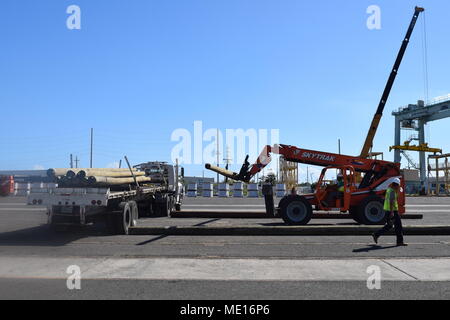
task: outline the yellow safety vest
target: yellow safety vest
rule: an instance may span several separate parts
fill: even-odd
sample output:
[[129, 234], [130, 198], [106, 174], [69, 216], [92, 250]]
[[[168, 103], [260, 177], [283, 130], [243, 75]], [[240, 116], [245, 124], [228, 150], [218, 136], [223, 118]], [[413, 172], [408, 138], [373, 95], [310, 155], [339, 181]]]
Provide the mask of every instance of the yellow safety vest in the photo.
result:
[[384, 204], [384, 210], [387, 211], [391, 211], [390, 202], [391, 193], [394, 192], [395, 196], [394, 197], [394, 206], [393, 211], [398, 211], [398, 196], [396, 191], [395, 193], [395, 190], [389, 187], [386, 191], [385, 199]]

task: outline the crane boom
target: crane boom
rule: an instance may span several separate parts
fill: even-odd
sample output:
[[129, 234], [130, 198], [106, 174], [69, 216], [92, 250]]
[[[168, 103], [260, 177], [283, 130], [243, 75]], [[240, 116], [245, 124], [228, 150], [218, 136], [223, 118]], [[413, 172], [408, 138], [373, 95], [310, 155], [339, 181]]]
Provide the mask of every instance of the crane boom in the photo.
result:
[[293, 146], [280, 144], [272, 146], [267, 145], [263, 150], [254, 164], [250, 165], [247, 157], [239, 173], [234, 172], [208, 164], [205, 165], [206, 169], [213, 171], [231, 179], [239, 181], [248, 182], [258, 173], [262, 171], [272, 160], [271, 155], [273, 153], [283, 156], [285, 160], [297, 163], [307, 164], [325, 167], [332, 166], [352, 166], [356, 172], [385, 171], [385, 173], [389, 171], [394, 175], [400, 175], [400, 165], [395, 163], [384, 161], [331, 153], [313, 150], [304, 149]]
[[424, 8], [419, 7], [415, 6], [415, 11], [408, 29], [398, 54], [392, 70], [387, 82], [382, 96], [379, 103], [378, 107], [368, 131], [360, 156], [360, 157], [367, 158], [372, 147], [374, 138], [386, 104], [396, 77], [411, 36], [415, 26], [417, 20], [420, 13], [424, 11]]

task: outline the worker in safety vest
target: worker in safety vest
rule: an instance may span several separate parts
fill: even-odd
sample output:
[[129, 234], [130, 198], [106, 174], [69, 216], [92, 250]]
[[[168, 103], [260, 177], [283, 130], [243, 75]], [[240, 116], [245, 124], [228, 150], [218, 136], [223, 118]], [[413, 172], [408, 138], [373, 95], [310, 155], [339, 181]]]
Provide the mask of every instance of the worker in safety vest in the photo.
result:
[[338, 192], [343, 193], [344, 191], [344, 185], [343, 176], [340, 172], [337, 176], [337, 188]]
[[403, 231], [401, 219], [398, 210], [398, 194], [400, 186], [400, 179], [396, 177], [388, 188], [386, 192], [384, 204], [384, 209], [386, 216], [386, 223], [384, 227], [373, 234], [372, 235], [375, 243], [379, 243], [378, 242], [379, 237], [389, 231], [394, 227], [397, 238], [397, 246], [407, 246], [403, 240]]
[[336, 191], [330, 191], [327, 195], [325, 201], [322, 201], [322, 205], [326, 207], [329, 207], [329, 204], [333, 203], [333, 200], [342, 197], [343, 194], [345, 189], [344, 186], [343, 176], [340, 172], [337, 176]]

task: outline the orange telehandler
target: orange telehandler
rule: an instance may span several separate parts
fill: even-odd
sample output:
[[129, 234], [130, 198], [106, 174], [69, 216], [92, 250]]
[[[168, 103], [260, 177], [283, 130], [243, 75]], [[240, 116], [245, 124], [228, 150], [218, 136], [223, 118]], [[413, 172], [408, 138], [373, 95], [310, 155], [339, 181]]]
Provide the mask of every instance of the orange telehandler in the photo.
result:
[[[288, 161], [326, 167], [322, 171], [313, 194], [299, 195], [290, 194], [280, 200], [278, 212], [287, 225], [303, 225], [308, 223], [312, 217], [313, 209], [320, 211], [329, 211], [337, 209], [342, 212], [349, 212], [354, 220], [363, 224], [378, 224], [384, 222], [383, 196], [386, 189], [395, 178], [402, 178], [399, 163], [350, 156], [303, 149], [293, 146], [283, 145], [265, 146], [256, 163], [250, 166], [247, 157], [239, 173], [233, 172], [207, 164], [206, 168], [234, 180], [248, 182], [271, 162], [271, 153], [282, 155]], [[324, 178], [329, 170], [338, 171], [343, 175], [344, 188], [343, 193], [332, 202], [325, 203], [329, 193], [337, 190], [336, 186], [325, 183]], [[398, 199], [400, 213], [404, 213], [405, 196], [404, 192], [403, 179], [401, 179], [402, 183]], [[360, 183], [356, 181], [357, 172], [365, 174]]]
[[[290, 194], [281, 199], [278, 206], [278, 212], [287, 225], [306, 225], [312, 218], [313, 210], [330, 211], [336, 209], [342, 212], [349, 212], [353, 219], [362, 224], [384, 224], [385, 218], [383, 207], [383, 199], [385, 191], [395, 178], [400, 178], [401, 186], [398, 198], [400, 215], [405, 213], [405, 203], [404, 182], [399, 163], [370, 159], [368, 157], [385, 106], [419, 15], [424, 9], [417, 6], [395, 62], [369, 129], [361, 154], [357, 157], [303, 149], [293, 146], [284, 145], [266, 146], [254, 164], [250, 166], [247, 157], [239, 173], [233, 172], [207, 164], [206, 168], [234, 180], [248, 182], [265, 167], [271, 162], [271, 153], [279, 154], [288, 161], [325, 167], [322, 171], [314, 193], [303, 195]], [[328, 170], [338, 171], [343, 175], [344, 191], [338, 194], [336, 186], [326, 184], [324, 179]], [[271, 186], [263, 190], [266, 200], [266, 210], [273, 213], [273, 191]], [[338, 195], [331, 204], [327, 201], [331, 192]]]

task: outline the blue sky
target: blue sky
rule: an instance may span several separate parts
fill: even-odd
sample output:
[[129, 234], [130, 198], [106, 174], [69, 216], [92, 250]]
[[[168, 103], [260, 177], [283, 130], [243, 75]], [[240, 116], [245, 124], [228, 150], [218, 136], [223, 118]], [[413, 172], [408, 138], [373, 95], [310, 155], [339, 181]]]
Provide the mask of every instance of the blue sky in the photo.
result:
[[[279, 129], [281, 143], [322, 151], [337, 152], [337, 138], [342, 139], [342, 153], [354, 155], [359, 153], [372, 117], [411, 17], [417, 1], [357, 0], [348, 1], [252, 0], [165, 0], [101, 1], [71, 0], [45, 1], [3, 0], [0, 4], [0, 36], [2, 43], [0, 54], [0, 104], [2, 112], [0, 169], [30, 169], [36, 167], [67, 167], [71, 153], [79, 157], [81, 166], [89, 165], [89, 131], [92, 126], [95, 131], [94, 166], [108, 166], [127, 155], [133, 163], [150, 160], [169, 160], [175, 142], [170, 141], [171, 134], [177, 127], [192, 130], [194, 121], [201, 120], [205, 128]], [[375, 141], [374, 150], [385, 152], [385, 159], [394, 159], [388, 148], [393, 144], [394, 124], [391, 111], [424, 98], [422, 54], [422, 16], [418, 23], [389, 100]], [[449, 63], [450, 1], [428, 0], [426, 4], [430, 98], [450, 93]], [[430, 145], [449, 152], [448, 127], [450, 118], [430, 124], [427, 130]], [[382, 30], [370, 30], [366, 27], [367, 7], [374, 4], [381, 8]], [[81, 7], [81, 30], [68, 30], [66, 8], [72, 3]], [[202, 165], [187, 166], [187, 175], [202, 175]]]

